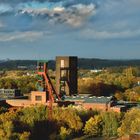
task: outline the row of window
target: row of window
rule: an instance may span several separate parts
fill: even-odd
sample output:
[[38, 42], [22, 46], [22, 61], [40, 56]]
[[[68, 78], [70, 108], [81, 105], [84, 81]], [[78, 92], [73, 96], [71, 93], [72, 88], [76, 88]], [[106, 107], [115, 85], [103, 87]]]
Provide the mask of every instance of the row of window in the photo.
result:
[[8, 94], [14, 94], [16, 92], [14, 91], [0, 91], [0, 94], [5, 94], [3, 93]]

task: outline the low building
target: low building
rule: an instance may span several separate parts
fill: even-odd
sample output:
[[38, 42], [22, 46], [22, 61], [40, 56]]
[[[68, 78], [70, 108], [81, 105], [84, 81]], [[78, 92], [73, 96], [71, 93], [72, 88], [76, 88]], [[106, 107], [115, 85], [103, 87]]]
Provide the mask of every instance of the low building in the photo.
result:
[[65, 101], [71, 101], [75, 102], [75, 105], [83, 107], [85, 109], [95, 109], [105, 111], [111, 110], [110, 109], [114, 101], [112, 101], [112, 96], [108, 97], [100, 96], [102, 97], [91, 96], [93, 97], [83, 96], [67, 96], [66, 98], [65, 96]]
[[[64, 105], [64, 106], [68, 104], [68, 105], [71, 104], [75, 106], [80, 106], [85, 109], [94, 109], [106, 111], [110, 110], [111, 106], [113, 102], [112, 101], [112, 97], [103, 97], [105, 96], [98, 97], [92, 96], [94, 97], [82, 96], [76, 95], [78, 96], [65, 96], [64, 101], [59, 101], [55, 103], [53, 103], [53, 106], [60, 105], [60, 106]], [[47, 97], [48, 99], [46, 92], [34, 91], [33, 92], [32, 90], [30, 99], [10, 99], [6, 100], [7, 103], [12, 106], [16, 106], [17, 108], [17, 106], [22, 107], [23, 105], [23, 107], [39, 104], [47, 105], [49, 103]]]
[[17, 89], [0, 89], [0, 98], [4, 99], [11, 98], [15, 98], [21, 96], [21, 91]]
[[[107, 111], [124, 112], [131, 108], [136, 106], [136, 104], [134, 103], [118, 101], [118, 103], [112, 96], [108, 97], [102, 96], [99, 97], [93, 96], [90, 97], [85, 95], [79, 95], [75, 96], [66, 96], [60, 101], [56, 100], [56, 102], [51, 105], [56, 106], [65, 106], [72, 105], [79, 108], [89, 110], [89, 109], [96, 110]], [[47, 106], [50, 104], [48, 98], [48, 94], [45, 93], [47, 92], [41, 91], [32, 91], [30, 95], [31, 95], [29, 99], [10, 99], [6, 99], [6, 103], [11, 106], [16, 107], [23, 107], [32, 106], [38, 104], [42, 104]]]
[[[8, 99], [7, 98], [6, 103], [14, 107], [26, 107], [35, 105], [40, 104], [48, 106], [49, 104], [49, 102], [47, 98], [48, 98], [46, 92], [42, 91], [33, 91], [32, 90], [31, 95], [29, 99]], [[55, 106], [58, 104], [54, 103], [53, 102], [53, 106]]]

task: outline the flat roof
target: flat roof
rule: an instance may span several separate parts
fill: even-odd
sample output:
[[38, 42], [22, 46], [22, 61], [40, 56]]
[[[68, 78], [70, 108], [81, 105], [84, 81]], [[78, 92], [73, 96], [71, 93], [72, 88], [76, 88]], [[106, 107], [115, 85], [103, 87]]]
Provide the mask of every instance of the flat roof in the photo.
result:
[[98, 97], [94, 96], [90, 97], [86, 96], [82, 96], [76, 95], [78, 96], [65, 96], [65, 101], [70, 101], [68, 100], [73, 101], [82, 101], [86, 103], [107, 103], [111, 101], [112, 97], [113, 96], [108, 97], [102, 96]]

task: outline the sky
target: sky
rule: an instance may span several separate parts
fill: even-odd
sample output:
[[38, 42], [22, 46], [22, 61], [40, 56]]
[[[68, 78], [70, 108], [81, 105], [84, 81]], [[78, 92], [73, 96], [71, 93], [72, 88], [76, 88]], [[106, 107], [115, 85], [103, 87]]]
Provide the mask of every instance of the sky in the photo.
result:
[[140, 0], [0, 0], [0, 59], [53, 59], [57, 56], [64, 56], [68, 55], [77, 56], [83, 58], [92, 58], [115, 59], [140, 59]]

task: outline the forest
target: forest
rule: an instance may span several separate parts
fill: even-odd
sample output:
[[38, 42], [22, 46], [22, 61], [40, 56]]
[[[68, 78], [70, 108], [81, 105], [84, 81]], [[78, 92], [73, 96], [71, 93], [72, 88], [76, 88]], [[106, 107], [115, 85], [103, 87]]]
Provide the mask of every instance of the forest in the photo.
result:
[[126, 113], [106, 112], [102, 112], [95, 110], [82, 110], [70, 106], [66, 108], [60, 107], [62, 108], [57, 107], [53, 108], [52, 116], [53, 117], [49, 118], [49, 110], [44, 106], [36, 106], [24, 108], [20, 108], [16, 110], [9, 110], [5, 108], [0, 108], [0, 140], [39, 140], [43, 139], [48, 140], [70, 140], [75, 138], [78, 140], [86, 140], [89, 138], [99, 137], [103, 137], [104, 140], [108, 140], [112, 138], [116, 138], [136, 133], [136, 132], [140, 132], [140, 109], [136, 108], [131, 109]]
[[78, 83], [79, 93], [87, 93], [96, 96], [115, 96], [118, 100], [133, 101], [140, 101], [140, 68], [138, 67], [113, 67], [111, 68], [107, 68], [103, 70], [100, 72], [92, 72], [88, 70], [82, 70], [79, 72], [79, 76]]

